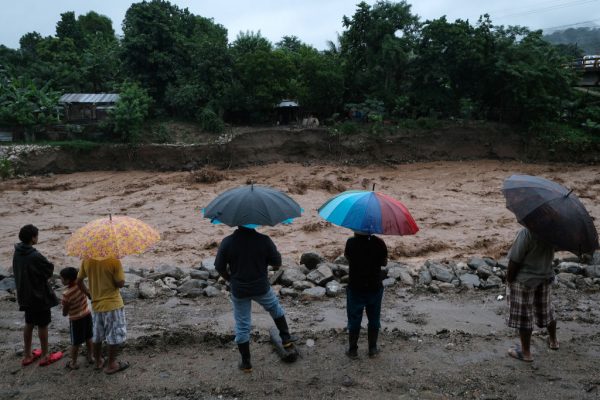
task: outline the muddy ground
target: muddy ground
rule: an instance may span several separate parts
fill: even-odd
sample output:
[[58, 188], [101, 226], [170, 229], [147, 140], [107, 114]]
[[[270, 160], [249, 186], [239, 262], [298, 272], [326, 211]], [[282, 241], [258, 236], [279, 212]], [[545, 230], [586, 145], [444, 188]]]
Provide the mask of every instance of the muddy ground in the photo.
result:
[[[396, 286], [386, 289], [382, 318], [381, 355], [374, 360], [366, 357], [365, 338], [360, 341], [361, 359], [352, 362], [344, 354], [345, 297], [309, 302], [286, 298], [282, 300], [293, 330], [299, 334], [301, 359], [293, 365], [283, 364], [269, 346], [267, 332], [272, 323], [265, 313], [255, 308], [252, 348], [254, 372], [246, 375], [235, 369], [239, 356], [233, 343], [231, 307], [225, 293], [215, 298], [135, 300], [126, 304], [130, 338], [122, 356], [133, 364], [127, 371], [110, 377], [86, 367], [67, 373], [63, 361], [48, 367], [20, 367], [22, 317], [13, 301], [0, 301], [0, 399], [74, 398], [193, 399], [271, 398], [518, 399], [594, 399], [600, 397], [599, 293], [557, 288], [554, 297], [559, 319], [560, 351], [548, 350], [543, 330], [535, 333], [533, 347], [535, 362], [529, 365], [506, 357], [506, 350], [518, 340], [504, 324], [506, 309], [502, 288], [485, 291], [455, 291], [433, 294], [421, 289]], [[278, 187], [293, 196], [305, 208], [305, 214], [290, 226], [261, 229], [272, 236], [284, 257], [297, 260], [304, 251], [316, 250], [331, 260], [341, 253], [348, 232], [320, 221], [315, 209], [330, 196], [344, 189], [375, 187], [405, 202], [422, 230], [413, 237], [385, 238], [393, 260], [404, 262], [418, 269], [426, 259], [463, 261], [472, 256], [504, 256], [519, 225], [505, 206], [499, 189], [504, 178], [516, 172], [541, 175], [573, 187], [594, 218], [599, 216], [600, 167], [564, 164], [552, 165], [491, 161], [417, 163], [386, 167], [307, 166], [280, 163], [263, 167], [198, 173], [96, 172], [26, 178], [0, 183], [0, 268], [9, 268], [19, 226], [34, 222], [41, 230], [39, 249], [59, 268], [78, 265], [76, 260], [64, 255], [64, 242], [70, 233], [91, 219], [110, 212], [138, 217], [158, 228], [163, 240], [146, 254], [124, 259], [125, 268], [150, 268], [163, 264], [191, 267], [215, 253], [217, 243], [232, 229], [213, 225], [201, 218], [200, 210], [221, 190], [251, 181]], [[54, 309], [50, 341], [54, 350], [68, 350], [68, 322]]]

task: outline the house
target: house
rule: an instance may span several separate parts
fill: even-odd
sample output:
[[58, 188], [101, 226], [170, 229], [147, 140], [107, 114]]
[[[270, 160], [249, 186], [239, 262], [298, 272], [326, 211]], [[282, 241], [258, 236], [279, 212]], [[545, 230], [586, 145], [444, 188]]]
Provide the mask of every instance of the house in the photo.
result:
[[108, 111], [114, 107], [119, 98], [119, 94], [111, 93], [68, 93], [61, 96], [58, 103], [63, 106], [65, 111], [64, 116], [66, 121], [91, 122], [103, 120], [108, 116]]
[[291, 123], [297, 123], [299, 118], [299, 113], [300, 107], [297, 101], [285, 99], [275, 106], [277, 113], [277, 125], [288, 125]]

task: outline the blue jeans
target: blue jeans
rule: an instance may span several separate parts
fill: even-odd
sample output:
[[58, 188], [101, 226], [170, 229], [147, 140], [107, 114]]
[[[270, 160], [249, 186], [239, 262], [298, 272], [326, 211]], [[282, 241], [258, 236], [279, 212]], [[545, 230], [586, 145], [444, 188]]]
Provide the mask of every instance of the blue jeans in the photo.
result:
[[347, 291], [347, 312], [348, 324], [347, 328], [350, 333], [357, 333], [360, 331], [363, 314], [363, 310], [366, 310], [368, 321], [368, 329], [379, 329], [381, 325], [380, 320], [381, 306], [383, 294], [383, 288], [375, 291], [361, 291], [351, 290], [348, 286]]
[[275, 319], [284, 316], [284, 311], [280, 305], [278, 299], [272, 289], [271, 287], [264, 295], [241, 298], [237, 298], [231, 295], [231, 299], [233, 304], [233, 310], [235, 322], [235, 342], [239, 344], [250, 341], [251, 319], [251, 301], [253, 300], [260, 304], [265, 310], [269, 312], [272, 318]]

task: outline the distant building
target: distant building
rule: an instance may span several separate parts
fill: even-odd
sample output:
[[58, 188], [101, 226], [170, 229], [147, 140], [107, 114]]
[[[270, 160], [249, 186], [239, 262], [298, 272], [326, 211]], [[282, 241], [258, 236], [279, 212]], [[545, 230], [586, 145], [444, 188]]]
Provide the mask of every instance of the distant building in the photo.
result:
[[111, 93], [95, 93], [91, 94], [85, 93], [68, 93], [61, 96], [59, 102], [64, 108], [65, 112], [64, 116], [66, 121], [76, 121], [80, 122], [91, 121], [99, 121], [106, 118], [110, 109], [114, 108], [115, 104], [119, 99], [119, 94]]
[[279, 125], [288, 125], [291, 123], [297, 123], [299, 118], [299, 113], [300, 107], [297, 101], [293, 100], [285, 99], [275, 106], [277, 113], [277, 121]]

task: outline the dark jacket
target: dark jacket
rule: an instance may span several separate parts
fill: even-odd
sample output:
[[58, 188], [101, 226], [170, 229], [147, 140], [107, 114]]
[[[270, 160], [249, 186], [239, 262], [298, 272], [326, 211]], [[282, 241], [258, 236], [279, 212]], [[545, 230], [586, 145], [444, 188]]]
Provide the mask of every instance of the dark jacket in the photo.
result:
[[230, 281], [232, 296], [240, 298], [264, 295], [270, 288], [268, 277], [268, 265], [281, 266], [281, 256], [272, 240], [267, 236], [257, 232], [253, 229], [239, 227], [233, 234], [224, 238], [219, 247], [215, 262], [215, 268], [224, 279]]
[[13, 271], [15, 278], [18, 304], [21, 311], [44, 311], [56, 306], [59, 302], [48, 281], [53, 275], [54, 266], [40, 253], [32, 246], [21, 242], [15, 245], [15, 250], [13, 258]]
[[349, 263], [349, 281], [348, 285], [352, 290], [361, 291], [376, 291], [382, 288], [382, 274], [381, 267], [387, 265], [387, 247], [382, 239], [372, 235], [356, 235], [347, 240], [344, 254]]

